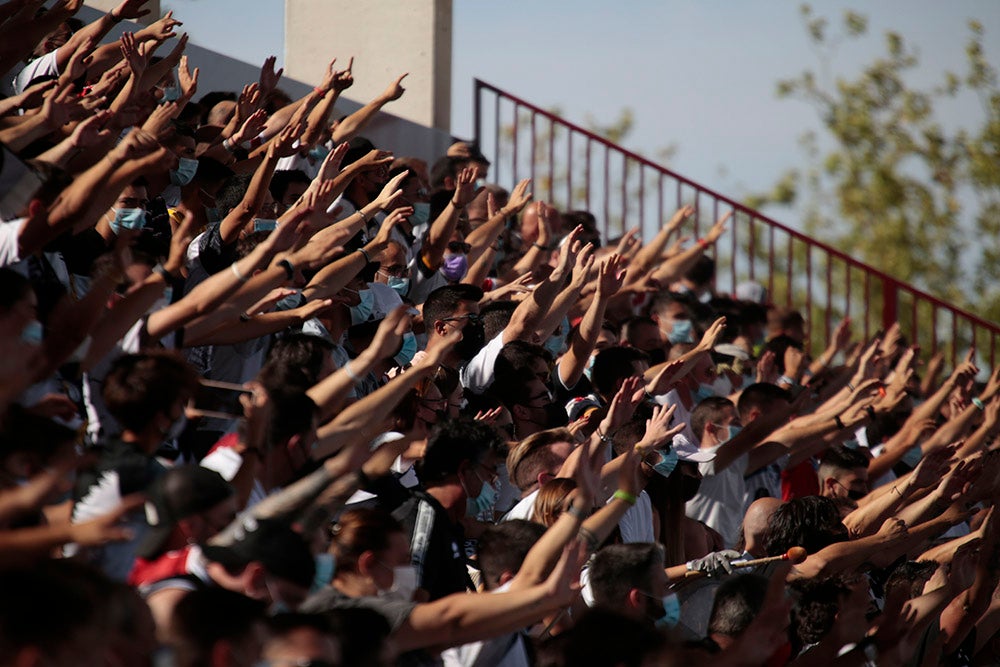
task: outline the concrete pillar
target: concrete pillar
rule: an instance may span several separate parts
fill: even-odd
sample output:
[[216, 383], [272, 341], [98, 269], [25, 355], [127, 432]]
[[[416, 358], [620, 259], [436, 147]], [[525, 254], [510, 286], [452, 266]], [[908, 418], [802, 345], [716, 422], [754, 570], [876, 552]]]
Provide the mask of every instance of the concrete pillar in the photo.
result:
[[[137, 21], [143, 25], [148, 25], [157, 20], [161, 17], [161, 13], [160, 0], [150, 0], [143, 7], [151, 12]], [[85, 5], [106, 13], [109, 12], [122, 2], [119, 0], [86, 0]]]
[[450, 118], [452, 26], [452, 0], [365, 0], [290, 0], [285, 3], [285, 73], [289, 77], [315, 85], [322, 77], [331, 58], [337, 57], [337, 68], [345, 67], [350, 57], [354, 56], [353, 73], [357, 83], [344, 93], [349, 99], [365, 103], [379, 94], [401, 73], [410, 72], [403, 84], [407, 92], [386, 110], [397, 116], [421, 125], [449, 132]]

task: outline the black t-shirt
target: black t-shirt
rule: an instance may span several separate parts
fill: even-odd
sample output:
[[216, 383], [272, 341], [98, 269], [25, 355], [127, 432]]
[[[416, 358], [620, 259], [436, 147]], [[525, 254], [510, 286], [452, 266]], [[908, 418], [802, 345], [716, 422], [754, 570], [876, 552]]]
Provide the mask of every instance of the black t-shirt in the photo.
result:
[[446, 510], [431, 496], [421, 489], [411, 489], [412, 497], [398, 507], [392, 514], [403, 526], [410, 538], [412, 563], [416, 569], [418, 585], [429, 592], [432, 601], [450, 594], [475, 589], [467, 570], [466, 559], [462, 546], [465, 540], [462, 528], [452, 522]]

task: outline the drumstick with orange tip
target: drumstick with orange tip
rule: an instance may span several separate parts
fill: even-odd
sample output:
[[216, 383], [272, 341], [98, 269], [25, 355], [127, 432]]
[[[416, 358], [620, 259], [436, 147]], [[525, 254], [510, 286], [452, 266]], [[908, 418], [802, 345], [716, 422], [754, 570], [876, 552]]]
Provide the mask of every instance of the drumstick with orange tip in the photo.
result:
[[[739, 568], [756, 567], [779, 561], [787, 561], [794, 565], [800, 564], [807, 558], [808, 554], [807, 550], [800, 546], [791, 547], [786, 553], [780, 555], [748, 560], [735, 560], [729, 563], [734, 568]], [[690, 579], [703, 577], [708, 575], [700, 570], [690, 570], [685, 574], [684, 579]]]

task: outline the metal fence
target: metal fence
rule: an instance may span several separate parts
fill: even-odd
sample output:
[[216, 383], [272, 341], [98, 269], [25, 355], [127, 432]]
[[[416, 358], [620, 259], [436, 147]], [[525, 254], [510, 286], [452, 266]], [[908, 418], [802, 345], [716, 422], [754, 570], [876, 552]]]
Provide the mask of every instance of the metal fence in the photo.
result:
[[613, 240], [627, 229], [638, 227], [648, 240], [680, 205], [694, 205], [694, 235], [699, 235], [725, 212], [732, 211], [727, 233], [716, 245], [717, 291], [733, 293], [741, 281], [755, 281], [766, 287], [773, 303], [797, 308], [806, 319], [808, 335], [815, 345], [825, 344], [838, 320], [850, 316], [856, 331], [867, 338], [898, 320], [908, 341], [919, 343], [925, 357], [941, 351], [953, 366], [970, 345], [976, 347], [978, 361], [994, 368], [1000, 326], [950, 304], [827, 245], [562, 118], [476, 78], [474, 89], [475, 134], [482, 151], [493, 159], [490, 180], [509, 187], [524, 177], [532, 177], [534, 198], [548, 201], [562, 210], [588, 210], [599, 219], [605, 240]]

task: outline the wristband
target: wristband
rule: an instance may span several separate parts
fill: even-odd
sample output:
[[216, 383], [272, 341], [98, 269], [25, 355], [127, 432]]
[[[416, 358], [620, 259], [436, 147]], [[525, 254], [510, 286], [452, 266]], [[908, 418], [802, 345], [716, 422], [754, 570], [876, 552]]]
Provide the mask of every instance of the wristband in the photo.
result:
[[161, 276], [168, 284], [173, 282], [176, 278], [168, 272], [162, 263], [155, 266], [152, 271], [157, 274]]
[[782, 383], [787, 384], [791, 386], [798, 386], [798, 383], [792, 378], [786, 375], [783, 375], [778, 378], [777, 383], [781, 384]]
[[292, 280], [295, 275], [295, 269], [293, 264], [287, 259], [282, 259], [276, 263], [277, 265], [283, 268], [286, 274], [287, 280]]
[[232, 154], [235, 149], [235, 147], [228, 137], [222, 141], [222, 147], [228, 152]]
[[851, 382], [848, 382], [847, 384], [847, 388], [852, 392], [854, 392], [856, 388], [855, 387]]
[[708, 241], [703, 238], [699, 238], [698, 240], [697, 238], [697, 243], [703, 250], [707, 250], [711, 244]]
[[543, 251], [550, 251], [554, 249], [553, 247], [548, 246], [544, 246], [536, 242], [532, 244], [534, 245], [532, 246]]
[[578, 531], [578, 536], [582, 538], [586, 543], [588, 548], [588, 552], [595, 552], [600, 545], [596, 536], [593, 532], [586, 528], [581, 526]]
[[606, 443], [611, 443], [613, 438], [601, 432], [599, 427], [596, 432], [601, 442]]
[[972, 404], [981, 411], [985, 411], [985, 406], [982, 400], [978, 397], [974, 397], [970, 400]]
[[572, 504], [564, 511], [568, 514], [576, 518], [581, 521], [583, 521], [588, 517], [582, 509], [576, 507], [576, 506]]
[[358, 209], [356, 212], [361, 218], [363, 223], [368, 224], [368, 218], [364, 211], [362, 209]]
[[344, 364], [342, 368], [348, 376], [355, 384], [359, 384], [361, 382], [361, 378], [354, 373], [350, 366], [350, 361]]
[[313, 92], [318, 94], [325, 95], [326, 91], [323, 87], [319, 86], [318, 86], [313, 89]]
[[241, 272], [238, 267], [236, 261], [229, 266], [232, 272], [239, 281], [239, 282], [244, 284], [248, 281], [248, 277]]
[[365, 259], [366, 265], [371, 263], [372, 261], [369, 254], [368, 253], [364, 248], [358, 248], [358, 252], [362, 254], [363, 258]]
[[612, 497], [616, 499], [620, 499], [625, 501], [629, 504], [634, 506], [636, 504], [637, 500], [636, 496], [626, 491], [620, 489], [616, 490]]
[[846, 428], [844, 423], [839, 415], [838, 415], [834, 417], [834, 419], [835, 423], [838, 428], [838, 429], [842, 430]]

